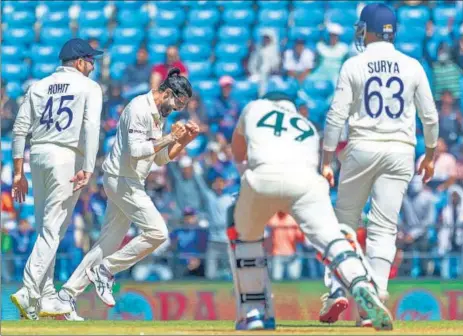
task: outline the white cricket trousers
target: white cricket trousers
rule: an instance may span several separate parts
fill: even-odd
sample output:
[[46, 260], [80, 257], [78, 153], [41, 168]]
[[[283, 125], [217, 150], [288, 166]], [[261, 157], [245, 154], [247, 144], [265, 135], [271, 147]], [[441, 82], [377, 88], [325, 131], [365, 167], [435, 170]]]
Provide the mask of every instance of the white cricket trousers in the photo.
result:
[[[325, 179], [315, 172], [313, 168], [295, 167], [288, 165], [276, 166], [262, 165], [253, 170], [247, 169], [241, 178], [241, 188], [235, 210], [235, 226], [240, 240], [247, 241], [256, 241], [262, 238], [269, 219], [278, 211], [282, 211], [292, 215], [310, 241], [319, 252], [323, 253], [327, 245], [334, 240], [345, 238], [339, 228], [329, 195], [329, 186]], [[339, 244], [342, 251], [352, 250], [346, 239], [345, 244]], [[336, 255], [335, 251], [331, 251], [331, 255]]]
[[34, 202], [34, 212], [38, 237], [24, 269], [24, 285], [28, 290], [31, 300], [52, 295], [56, 292], [53, 283], [56, 253], [60, 242], [64, 236], [71, 219], [80, 192], [73, 193], [73, 184], [69, 181], [78, 171], [82, 169], [83, 157], [72, 149], [52, 144], [45, 144], [41, 145], [34, 145], [31, 151], [30, 163], [31, 167]]
[[[113, 275], [131, 267], [151, 253], [168, 239], [168, 232], [166, 223], [146, 192], [142, 182], [134, 179], [116, 176], [104, 173], [103, 185], [108, 198], [104, 224], [99, 238], [92, 248], [86, 255], [78, 267], [63, 287], [69, 294], [75, 297], [82, 293], [90, 283], [85, 270], [90, 267], [103, 263]], [[121, 249], [119, 248], [132, 222], [143, 232]]]
[[379, 289], [386, 292], [390, 267], [395, 257], [396, 247], [397, 225], [404, 195], [414, 174], [415, 149], [410, 145], [396, 142], [356, 142], [347, 146], [340, 156], [341, 168], [338, 190], [338, 196], [335, 209], [339, 222], [348, 225], [356, 229], [360, 220], [362, 211], [371, 194], [371, 208], [368, 215], [366, 255], [377, 277]]

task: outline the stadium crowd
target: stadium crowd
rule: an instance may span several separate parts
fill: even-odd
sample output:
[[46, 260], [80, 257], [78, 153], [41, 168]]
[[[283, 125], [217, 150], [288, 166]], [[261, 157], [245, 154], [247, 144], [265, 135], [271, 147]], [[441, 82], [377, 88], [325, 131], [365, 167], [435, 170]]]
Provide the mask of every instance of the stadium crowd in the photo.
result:
[[[184, 111], [172, 113], [166, 122], [166, 132], [175, 121], [193, 119], [201, 125], [201, 134], [186, 150], [179, 160], [162, 167], [154, 166], [146, 182], [147, 191], [170, 227], [170, 242], [122, 276], [128, 279], [155, 281], [189, 276], [212, 279], [230, 279], [226, 249], [227, 210], [239, 188], [241, 168], [233, 162], [230, 143], [234, 126], [245, 104], [267, 90], [278, 89], [295, 95], [299, 112], [314, 122], [322, 135], [324, 120], [339, 70], [344, 60], [356, 53], [353, 43], [353, 25], [364, 1], [206, 1], [116, 1], [16, 1], [5, 1], [2, 16], [2, 83], [1, 87], [2, 185], [2, 281], [18, 281], [35, 240], [32, 187], [24, 205], [14, 204], [10, 196], [12, 180], [11, 131], [22, 95], [33, 81], [49, 74], [56, 66], [58, 41], [66, 40], [70, 35], [89, 39], [94, 47], [104, 48], [108, 53], [97, 62], [97, 70], [90, 76], [103, 86], [105, 97], [98, 162], [99, 168], [113, 141], [119, 116], [127, 102], [136, 95], [158, 87], [170, 67], [177, 66], [193, 83], [195, 94]], [[455, 278], [463, 276], [463, 98], [463, 1], [386, 1], [397, 9], [400, 26], [395, 47], [421, 61], [428, 74], [440, 115], [440, 138], [437, 149], [435, 176], [429, 184], [423, 185], [419, 177], [413, 179], [404, 202], [399, 225], [398, 251], [393, 276], [433, 276]], [[272, 257], [272, 275], [275, 280], [309, 278], [321, 278], [324, 267], [316, 261], [314, 251], [289, 214], [277, 213], [269, 222], [266, 238], [267, 249]], [[106, 205], [106, 197], [98, 170], [90, 187], [82, 193], [67, 233], [59, 248], [56, 269], [57, 280], [66, 280], [99, 235]], [[424, 152], [422, 129], [417, 127], [417, 163]], [[127, 243], [137, 232], [133, 226], [122, 244]], [[331, 190], [333, 204], [336, 198], [336, 187]], [[368, 225], [365, 215], [360, 226]], [[370, 208], [368, 203], [364, 210], [364, 216]]]

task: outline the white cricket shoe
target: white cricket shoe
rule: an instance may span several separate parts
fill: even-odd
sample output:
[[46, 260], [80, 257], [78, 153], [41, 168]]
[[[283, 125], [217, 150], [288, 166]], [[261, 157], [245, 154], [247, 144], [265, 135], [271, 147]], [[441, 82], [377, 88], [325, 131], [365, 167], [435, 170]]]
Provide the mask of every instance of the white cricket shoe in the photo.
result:
[[377, 330], [393, 330], [393, 321], [392, 316], [377, 294], [372, 285], [367, 283], [362, 283], [364, 284], [359, 284], [353, 288], [352, 295], [354, 299], [361, 309], [363, 309], [368, 317], [372, 321], [373, 327]]
[[246, 319], [239, 322], [235, 324], [235, 329], [238, 330], [262, 330], [269, 329], [266, 323], [265, 317], [257, 310], [259, 309], [253, 309], [247, 314]]
[[73, 310], [72, 306], [70, 302], [66, 300], [62, 300], [58, 295], [49, 296], [45, 297], [40, 300], [40, 310], [39, 317], [53, 317], [60, 316], [66, 314], [71, 313]]
[[65, 314], [64, 316], [67, 321], [76, 321], [81, 322], [79, 321], [84, 321], [84, 318], [80, 317], [75, 310], [68, 314]]
[[29, 320], [39, 320], [39, 316], [37, 314], [37, 306], [38, 300], [34, 300], [29, 298], [28, 290], [23, 286], [20, 290], [10, 296], [12, 303], [17, 307], [20, 312], [21, 316]]
[[334, 323], [338, 320], [341, 313], [348, 308], [349, 303], [344, 290], [342, 288], [338, 288], [333, 294], [326, 293], [321, 297], [322, 305], [319, 315], [319, 321], [323, 323]]
[[86, 272], [89, 279], [94, 285], [98, 296], [107, 306], [111, 307], [115, 307], [115, 300], [112, 294], [113, 293], [112, 289], [114, 284], [114, 276], [109, 273], [103, 265], [98, 265], [91, 268], [87, 268]]

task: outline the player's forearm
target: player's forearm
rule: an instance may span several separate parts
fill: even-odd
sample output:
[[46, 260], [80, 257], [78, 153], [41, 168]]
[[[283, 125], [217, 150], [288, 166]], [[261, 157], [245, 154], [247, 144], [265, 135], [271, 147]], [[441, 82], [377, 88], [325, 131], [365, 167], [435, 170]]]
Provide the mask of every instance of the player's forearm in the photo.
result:
[[323, 149], [326, 151], [334, 152], [336, 149], [342, 132], [343, 126], [336, 125], [334, 124], [330, 124], [327, 122], [324, 132], [323, 143]]
[[330, 165], [333, 159], [335, 151], [331, 151], [323, 150], [322, 159], [322, 165], [326, 165], [324, 166]]
[[435, 151], [435, 147], [433, 148], [426, 147], [425, 154], [425, 158], [428, 160], [432, 160], [434, 159]]
[[24, 159], [22, 158], [15, 158], [14, 161], [14, 175], [18, 175], [16, 176], [22, 175], [24, 174], [23, 163], [24, 163]]
[[152, 140], [151, 139], [155, 154], [156, 153], [157, 153], [166, 147], [173, 145], [176, 143], [176, 138], [172, 135], [174, 134], [167, 134], [169, 135], [164, 136], [157, 140]]
[[176, 158], [183, 150], [186, 146], [188, 144], [178, 143], [180, 142], [176, 142], [174, 143], [169, 145], [168, 148], [168, 155], [170, 160], [172, 160]]
[[439, 135], [439, 125], [437, 120], [433, 123], [423, 124], [423, 133], [426, 147], [429, 148], [434, 148], [437, 146], [437, 142]]
[[99, 123], [92, 123], [88, 121], [84, 124], [84, 142], [85, 140], [84, 149], [85, 153], [84, 154], [83, 171], [90, 173], [93, 173], [95, 166], [96, 159], [99, 147], [99, 131], [100, 127]]
[[133, 134], [129, 134], [129, 149], [131, 157], [138, 159], [160, 153], [164, 149], [169, 145], [176, 141], [172, 134], [164, 136], [159, 139], [152, 139], [144, 140], [138, 137], [132, 133]]
[[13, 159], [21, 159], [24, 157], [24, 153], [26, 141], [26, 135], [21, 135], [15, 134], [13, 138], [13, 140], [12, 149]]

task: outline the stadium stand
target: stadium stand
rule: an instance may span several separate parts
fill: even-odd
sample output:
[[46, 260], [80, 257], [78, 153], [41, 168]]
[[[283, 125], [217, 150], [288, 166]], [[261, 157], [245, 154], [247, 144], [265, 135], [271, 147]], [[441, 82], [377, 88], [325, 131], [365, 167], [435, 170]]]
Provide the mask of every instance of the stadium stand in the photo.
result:
[[[101, 154], [106, 153], [113, 140], [118, 116], [126, 101], [122, 95], [126, 68], [137, 63], [137, 50], [142, 45], [147, 47], [150, 66], [166, 62], [166, 48], [173, 45], [178, 46], [180, 61], [184, 63], [195, 92], [195, 100], [184, 112], [172, 114], [168, 123], [190, 117], [200, 121], [203, 131], [201, 137], [186, 150], [201, 167], [210, 186], [216, 176], [227, 176], [228, 190], [236, 190], [239, 176], [230, 156], [227, 141], [242, 108], [264, 91], [278, 89], [298, 96], [298, 107], [307, 109], [309, 117], [322, 133], [324, 121], [334, 89], [334, 78], [321, 78], [316, 70], [330, 62], [316, 50], [321, 42], [329, 46], [331, 38], [327, 31], [327, 24], [336, 23], [342, 27], [338, 42], [349, 47], [348, 57], [356, 53], [353, 43], [354, 26], [361, 6], [368, 1], [234, 1], [222, 0], [200, 1], [6, 1], [2, 2], [2, 80], [6, 95], [1, 98], [17, 105], [31, 83], [52, 73], [58, 65], [58, 53], [61, 46], [68, 39], [76, 36], [94, 41], [107, 51], [93, 76], [104, 87], [105, 103], [102, 125]], [[410, 5], [405, 1], [384, 1], [397, 9], [399, 28], [395, 43], [398, 49], [421, 62], [432, 84], [435, 79], [435, 67], [442, 45], [449, 45], [452, 60], [460, 71], [460, 93], [463, 94], [463, 9], [460, 2], [452, 1], [422, 1], [417, 5]], [[273, 51], [281, 55], [299, 39], [303, 39], [307, 46], [315, 55], [315, 67], [305, 80], [301, 81], [287, 75], [282, 68], [257, 79], [249, 71], [250, 55], [257, 50], [264, 55], [268, 51], [262, 44], [269, 29], [276, 33], [277, 39]], [[451, 97], [454, 101], [451, 117], [442, 116], [444, 121], [441, 132], [447, 140], [447, 151], [456, 161], [456, 185], [461, 185], [463, 176], [463, 98]], [[95, 241], [101, 209], [96, 206], [100, 199], [101, 183], [97, 181], [84, 193], [75, 214], [85, 218], [86, 226], [83, 233]], [[2, 116], [2, 192], [11, 189], [11, 178], [7, 176], [11, 170], [11, 129], [15, 111], [10, 115]], [[153, 199], [173, 227], [182, 221], [180, 202], [173, 193], [164, 186], [153, 193]], [[25, 207], [16, 206], [17, 213], [33, 223], [33, 200], [29, 199]], [[418, 123], [416, 158], [425, 152], [422, 128]], [[436, 202], [437, 213], [448, 204], [448, 192], [433, 190], [443, 205]], [[403, 274], [430, 275], [425, 267], [413, 264]], [[428, 260], [438, 260], [437, 241], [427, 243], [426, 253], [435, 253]], [[172, 174], [161, 169], [152, 172], [154, 180], [159, 175], [167, 181], [172, 181]], [[196, 209], [201, 220], [207, 221], [207, 210]], [[403, 249], [413, 254], [417, 251], [412, 245]], [[447, 100], [436, 96], [439, 107]], [[461, 252], [461, 245], [448, 253]], [[175, 200], [170, 207], [166, 205], [169, 198]], [[438, 231], [438, 223], [428, 230]], [[171, 163], [177, 169], [184, 169], [177, 163]], [[458, 276], [457, 271], [443, 273]], [[18, 223], [16, 219], [11, 221], [12, 228]], [[333, 189], [332, 198], [334, 202], [337, 193]], [[234, 81], [221, 80], [230, 76]], [[435, 222], [440, 220], [437, 214]]]

